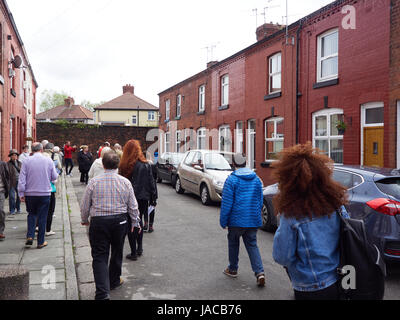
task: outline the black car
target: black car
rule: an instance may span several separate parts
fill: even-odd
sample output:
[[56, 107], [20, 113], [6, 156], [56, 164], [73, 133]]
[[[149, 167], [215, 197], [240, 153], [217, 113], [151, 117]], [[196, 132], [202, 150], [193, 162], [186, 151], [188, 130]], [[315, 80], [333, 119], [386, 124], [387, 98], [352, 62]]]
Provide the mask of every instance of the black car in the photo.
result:
[[[386, 260], [400, 261], [400, 173], [398, 170], [357, 166], [335, 166], [333, 174], [333, 178], [348, 189], [348, 196], [349, 202], [346, 208], [352, 218], [365, 221], [366, 230], [372, 240], [380, 249]], [[276, 217], [272, 202], [273, 197], [278, 193], [278, 185], [276, 184], [264, 188], [263, 223], [263, 230], [271, 232], [275, 231], [279, 224], [279, 217]]]
[[173, 187], [175, 187], [176, 178], [177, 170], [178, 166], [183, 159], [185, 154], [183, 153], [172, 153], [168, 152], [161, 155], [156, 164], [157, 178], [157, 182], [160, 183], [164, 180], [172, 184]]

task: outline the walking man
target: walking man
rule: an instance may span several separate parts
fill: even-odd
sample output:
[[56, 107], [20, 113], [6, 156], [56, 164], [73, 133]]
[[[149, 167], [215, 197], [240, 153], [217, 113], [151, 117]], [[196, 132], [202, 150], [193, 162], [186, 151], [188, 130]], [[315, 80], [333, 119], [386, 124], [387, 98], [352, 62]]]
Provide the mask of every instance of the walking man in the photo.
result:
[[236, 278], [238, 275], [238, 270], [240, 239], [242, 237], [250, 259], [252, 268], [257, 279], [257, 285], [264, 288], [265, 282], [265, 275], [262, 261], [257, 243], [257, 231], [262, 225], [262, 214], [263, 196], [262, 183], [258, 176], [249, 168], [245, 168], [246, 162], [245, 157], [239, 157], [242, 159], [236, 159], [236, 167], [239, 169], [229, 176], [225, 183], [222, 196], [220, 219], [220, 226], [225, 229], [228, 227], [229, 261], [229, 267], [223, 272], [228, 276]]
[[19, 176], [18, 191], [22, 202], [26, 202], [26, 206], [28, 214], [28, 228], [26, 246], [29, 247], [33, 245], [33, 240], [35, 236], [36, 221], [38, 221], [39, 233], [38, 232], [37, 248], [41, 249], [47, 246], [49, 244], [45, 240], [45, 232], [48, 212], [50, 201], [50, 196], [52, 191], [51, 182], [55, 182], [58, 177], [53, 161], [50, 158], [43, 156], [43, 147], [41, 143], [35, 143], [32, 147], [33, 156], [24, 162]]
[[7, 163], [3, 161], [0, 161], [0, 241], [4, 241], [5, 239], [4, 231], [5, 229], [5, 223], [6, 215], [4, 209], [5, 198], [6, 199], [7, 199], [9, 192], [9, 175]]
[[[69, 176], [70, 176], [74, 166], [72, 158], [72, 152], [76, 152], [77, 147], [75, 146], [71, 147], [71, 142], [69, 141], [68, 140], [66, 144], [64, 147], [64, 155], [66, 171], [66, 175]], [[70, 170], [67, 169], [70, 167]]]
[[[110, 300], [109, 292], [123, 284], [123, 280], [121, 279], [124, 241], [127, 233], [128, 219], [127, 212], [132, 222], [132, 233], [135, 226], [139, 229], [139, 215], [138, 206], [131, 183], [128, 179], [118, 175], [119, 158], [117, 154], [113, 153], [106, 153], [102, 160], [105, 171], [105, 173], [90, 180], [81, 203], [81, 213], [82, 225], [90, 226], [89, 231], [89, 238], [92, 250], [91, 252], [93, 260], [92, 264], [96, 287], [95, 300]], [[111, 246], [111, 258], [109, 262], [110, 248]]]
[[24, 145], [22, 151], [23, 149], [22, 153], [19, 158], [19, 160], [22, 164], [25, 160], [29, 159], [30, 155], [29, 151], [29, 147], [28, 145]]

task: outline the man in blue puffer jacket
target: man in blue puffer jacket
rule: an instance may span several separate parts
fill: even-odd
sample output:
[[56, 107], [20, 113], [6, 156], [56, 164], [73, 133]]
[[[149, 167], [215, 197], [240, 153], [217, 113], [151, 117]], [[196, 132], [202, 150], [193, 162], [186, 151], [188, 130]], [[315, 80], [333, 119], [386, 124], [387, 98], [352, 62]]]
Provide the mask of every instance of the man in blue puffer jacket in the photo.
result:
[[261, 287], [265, 286], [265, 275], [262, 261], [257, 243], [257, 231], [262, 225], [262, 214], [263, 196], [262, 183], [260, 179], [252, 170], [245, 168], [245, 158], [240, 161], [235, 161], [243, 164], [235, 166], [240, 168], [229, 176], [225, 183], [222, 196], [220, 219], [220, 226], [225, 229], [228, 228], [229, 259], [230, 265], [224, 272], [227, 276], [236, 278], [238, 274], [238, 269], [240, 238], [242, 237], [248, 253], [254, 273], [257, 279], [257, 285]]

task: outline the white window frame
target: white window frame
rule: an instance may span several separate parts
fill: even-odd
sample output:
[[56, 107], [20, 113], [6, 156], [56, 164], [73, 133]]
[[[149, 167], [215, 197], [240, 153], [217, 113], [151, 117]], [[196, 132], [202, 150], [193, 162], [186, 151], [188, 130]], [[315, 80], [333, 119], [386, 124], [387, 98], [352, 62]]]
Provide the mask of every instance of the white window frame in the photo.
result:
[[[244, 122], [242, 121], [237, 121], [235, 127], [235, 152], [243, 154], [244, 152], [244, 136], [243, 138], [244, 130]], [[241, 126], [241, 128], [239, 128], [239, 123]]]
[[[274, 93], [278, 93], [282, 91], [282, 55], [280, 51], [279, 53], [275, 54], [269, 58], [269, 92], [270, 94]], [[272, 77], [279, 75], [281, 76], [280, 88], [276, 90], [273, 90], [272, 87], [272, 83], [273, 85]], [[272, 63], [275, 59], [279, 59], [277, 60], [281, 62], [279, 63], [278, 64], [278, 71], [274, 72], [272, 70]]]
[[[331, 140], [344, 140], [344, 136], [343, 135], [331, 136], [330, 134], [331, 122], [331, 116], [337, 114], [342, 115], [344, 114], [343, 109], [333, 108], [331, 108], [327, 109], [321, 110], [312, 114], [312, 120], [313, 146], [315, 149], [316, 145], [316, 141], [319, 140], [328, 140], [328, 155], [330, 158], [331, 152]], [[316, 131], [315, 133], [316, 125], [316, 118], [321, 116], [326, 116], [327, 120], [327, 135], [325, 136], [316, 136]], [[334, 163], [340, 165], [344, 163]]]
[[[317, 61], [317, 82], [321, 82], [336, 79], [338, 78], [338, 74], [331, 75], [326, 77], [322, 77], [322, 62], [330, 58], [338, 57], [338, 71], [339, 69], [339, 30], [340, 29], [336, 28], [328, 31], [318, 36]], [[322, 39], [327, 36], [328, 36], [335, 33], [338, 33], [338, 52], [335, 54], [330, 55], [323, 58], [322, 57]]]
[[[278, 122], [284, 121], [284, 117], [272, 117], [274, 118], [266, 119], [264, 123], [265, 129], [265, 161], [268, 162], [273, 162], [277, 160], [275, 159], [268, 159], [267, 154], [268, 146], [268, 142], [274, 142], [272, 143], [279, 142], [283, 142], [284, 144], [284, 136], [283, 134], [281, 138], [277, 133], [277, 130]], [[268, 128], [267, 124], [271, 122], [274, 123], [274, 131], [273, 136], [274, 137], [270, 138], [267, 136], [267, 128]]]
[[181, 117], [181, 113], [182, 101], [182, 96], [180, 93], [178, 96], [177, 94], [177, 99], [176, 112], [176, 116], [177, 118]]
[[166, 104], [165, 108], [166, 112], [166, 120], [169, 121], [170, 119], [170, 100], [168, 100], [170, 99], [166, 100]]
[[170, 147], [170, 136], [171, 136], [170, 132], [166, 132], [165, 135], [165, 139], [164, 143], [165, 147], [165, 152], [171, 152]]
[[198, 107], [199, 112], [204, 112], [205, 110], [205, 85], [201, 85], [199, 88], [199, 109]]
[[155, 121], [155, 111], [149, 111], [148, 114], [148, 121]]
[[383, 108], [384, 110], [384, 103], [382, 102], [368, 102], [370, 103], [363, 104], [361, 107], [361, 155], [360, 164], [364, 166], [364, 128], [369, 127], [384, 127], [384, 123], [380, 123], [366, 124], [366, 110], [370, 109], [379, 108]]
[[197, 149], [201, 150], [202, 148], [201, 149], [200, 139], [204, 139], [204, 149], [207, 147], [206, 142], [206, 128], [204, 127], [197, 129], [197, 140], [196, 138], [197, 145]]
[[[224, 152], [231, 152], [232, 150], [232, 139], [231, 135], [230, 126], [228, 125], [223, 125], [219, 127], [219, 151]], [[221, 138], [223, 137], [228, 140], [226, 141], [225, 142], [225, 147], [223, 150], [221, 144]], [[228, 145], [228, 149], [227, 147]]]
[[226, 106], [229, 105], [229, 75], [227, 74], [221, 77], [221, 104], [222, 106]]
[[137, 119], [137, 115], [132, 115], [132, 125], [137, 125], [138, 124]]
[[176, 150], [175, 152], [179, 153], [181, 148], [181, 142], [182, 132], [180, 131], [176, 131], [175, 136], [175, 146]]
[[10, 149], [13, 149], [13, 119], [10, 119]]

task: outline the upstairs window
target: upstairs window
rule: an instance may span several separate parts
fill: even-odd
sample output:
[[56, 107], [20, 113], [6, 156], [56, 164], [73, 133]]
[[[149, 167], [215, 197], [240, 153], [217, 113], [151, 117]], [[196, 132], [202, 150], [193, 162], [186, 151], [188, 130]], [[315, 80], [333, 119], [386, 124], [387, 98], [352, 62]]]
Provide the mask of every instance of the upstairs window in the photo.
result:
[[318, 37], [318, 60], [317, 71], [318, 69], [317, 81], [320, 82], [335, 79], [338, 77], [338, 47], [339, 33], [338, 29], [334, 29], [327, 32], [323, 34]]
[[274, 93], [282, 91], [281, 90], [281, 53], [278, 53], [269, 58], [269, 92], [270, 94]]
[[176, 107], [176, 116], [177, 118], [181, 117], [181, 110], [182, 96], [180, 94], [177, 96]]
[[137, 115], [133, 115], [132, 118], [132, 123], [133, 125], [137, 125]]
[[229, 103], [229, 75], [226, 75], [221, 78], [221, 105], [224, 106], [228, 105]]
[[148, 121], [155, 121], [155, 112], [153, 111], [149, 111], [148, 114]]
[[170, 100], [167, 100], [166, 103], [166, 108], [165, 106], [166, 110], [166, 114], [165, 112], [166, 116], [166, 120], [169, 121], [170, 119]]
[[199, 112], [204, 112], [205, 110], [205, 85], [203, 85], [199, 87], [199, 109], [198, 107]]

